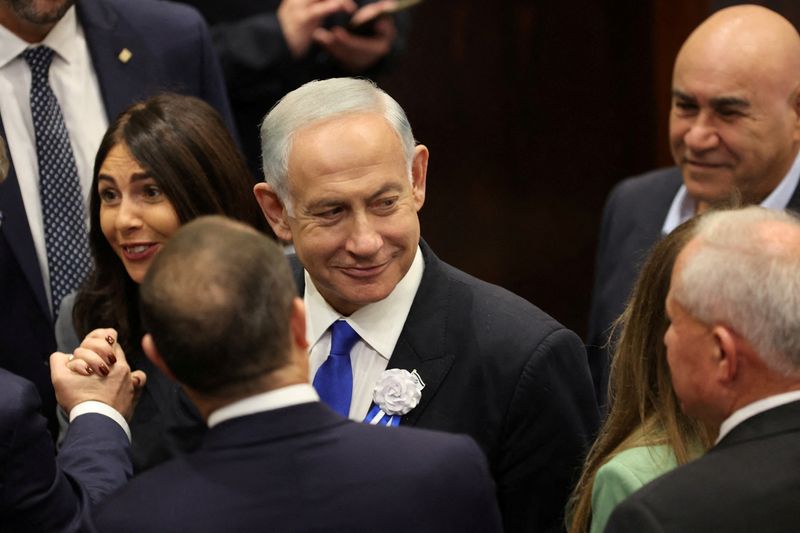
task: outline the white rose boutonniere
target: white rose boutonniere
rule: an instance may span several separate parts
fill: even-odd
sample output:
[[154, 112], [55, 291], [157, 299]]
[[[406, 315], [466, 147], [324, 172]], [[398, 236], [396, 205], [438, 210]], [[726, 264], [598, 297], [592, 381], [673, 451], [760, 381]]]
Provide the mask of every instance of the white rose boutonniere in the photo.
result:
[[417, 406], [421, 398], [421, 391], [425, 386], [416, 370], [410, 372], [403, 369], [391, 369], [384, 371], [376, 383], [373, 395], [374, 403], [387, 415], [404, 415]]

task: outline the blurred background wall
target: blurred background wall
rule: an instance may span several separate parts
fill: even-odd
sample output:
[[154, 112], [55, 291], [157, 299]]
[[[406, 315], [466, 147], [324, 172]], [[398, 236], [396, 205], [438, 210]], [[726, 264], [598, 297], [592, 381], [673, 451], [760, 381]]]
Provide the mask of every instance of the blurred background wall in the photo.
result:
[[[376, 80], [406, 109], [417, 139], [431, 150], [426, 203], [421, 214], [423, 236], [442, 259], [480, 278], [496, 283], [530, 300], [581, 335], [585, 333], [593, 274], [595, 249], [602, 207], [608, 191], [621, 179], [660, 166], [672, 165], [667, 138], [672, 63], [679, 47], [690, 31], [715, 9], [738, 2], [703, 0], [573, 0], [564, 2], [508, 0], [502, 2], [426, 0], [411, 11], [412, 25], [406, 52], [394, 69]], [[799, 21], [800, 7], [796, 1], [761, 2]]]

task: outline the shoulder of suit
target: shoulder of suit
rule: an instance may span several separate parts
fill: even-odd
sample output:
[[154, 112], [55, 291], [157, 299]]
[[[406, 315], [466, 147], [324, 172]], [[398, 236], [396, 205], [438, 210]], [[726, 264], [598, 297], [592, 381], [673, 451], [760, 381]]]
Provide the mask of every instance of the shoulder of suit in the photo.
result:
[[[181, 27], [195, 26], [199, 21], [203, 23], [203, 19], [197, 9], [187, 4], [163, 0], [138, 0], [134, 1], [126, 0], [95, 0], [91, 2], [84, 0], [79, 0], [79, 6], [85, 10], [89, 9], [96, 10], [105, 8], [109, 9], [135, 27], [145, 29], [151, 26], [162, 28], [166, 25]], [[139, 26], [144, 22], [148, 26]]]
[[505, 288], [477, 278], [438, 259], [438, 266], [450, 282], [449, 287], [454, 300], [450, 302], [450, 311], [456, 314], [465, 313], [480, 314], [481, 319], [487, 323], [487, 327], [495, 331], [507, 331], [519, 328], [519, 334], [536, 323], [536, 333], [540, 334], [545, 330], [550, 332], [566, 328], [534, 304]]
[[643, 199], [653, 199], [668, 198], [670, 202], [682, 184], [682, 176], [679, 169], [675, 166], [653, 170], [646, 173], [624, 179], [613, 188], [608, 198], [617, 197], [634, 198], [638, 200]]

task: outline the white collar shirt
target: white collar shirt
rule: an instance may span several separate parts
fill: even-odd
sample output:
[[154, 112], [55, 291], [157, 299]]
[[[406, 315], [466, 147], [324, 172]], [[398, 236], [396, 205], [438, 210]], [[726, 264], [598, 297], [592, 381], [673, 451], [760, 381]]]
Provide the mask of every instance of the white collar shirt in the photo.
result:
[[793, 391], [767, 397], [747, 405], [737, 410], [733, 413], [721, 424], [719, 434], [716, 440], [715, 444], [719, 443], [729, 432], [737, 426], [753, 416], [788, 403], [800, 400], [800, 391]]
[[[59, 103], [69, 135], [85, 202], [89, 196], [95, 155], [108, 124], [99, 86], [83, 31], [73, 5], [52, 29], [41, 43], [53, 49], [55, 53], [49, 72], [50, 85]], [[31, 45], [0, 25], [0, 110], [10, 155], [14, 165], [48, 300], [50, 296], [49, 272], [46, 257], [42, 209], [39, 193], [38, 163], [32, 116], [30, 106], [31, 72], [21, 53]]]
[[207, 422], [208, 427], [211, 428], [227, 420], [291, 406], [319, 401], [319, 397], [311, 385], [303, 383], [284, 387], [247, 397], [222, 407], [212, 412], [209, 416]]
[[[787, 174], [773, 191], [761, 202], [760, 206], [771, 209], [781, 210], [787, 207], [795, 191], [800, 183], [800, 151]], [[696, 201], [688, 195], [685, 185], [681, 185], [673, 200], [662, 227], [662, 235], [666, 235], [672, 232], [675, 228], [695, 215], [696, 209]]]
[[419, 246], [410, 269], [385, 299], [363, 306], [346, 318], [331, 307], [318, 291], [308, 273], [304, 271], [305, 281], [304, 299], [306, 306], [306, 334], [310, 349], [310, 380], [328, 356], [330, 351], [330, 327], [336, 320], [345, 319], [360, 337], [351, 351], [351, 362], [353, 373], [353, 390], [349, 418], [358, 421], [364, 420], [372, 402], [374, 386], [387, 366], [404, 325], [420, 284], [424, 270], [424, 261]]

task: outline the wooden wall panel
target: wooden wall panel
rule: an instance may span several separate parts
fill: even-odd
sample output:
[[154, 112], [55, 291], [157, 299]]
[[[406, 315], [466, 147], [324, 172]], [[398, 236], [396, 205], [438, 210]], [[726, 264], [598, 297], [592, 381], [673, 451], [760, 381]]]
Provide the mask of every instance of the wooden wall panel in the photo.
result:
[[406, 54], [394, 70], [377, 81], [406, 108], [417, 138], [431, 149], [427, 200], [421, 216], [423, 235], [443, 259], [479, 277], [500, 284], [530, 300], [581, 334], [585, 331], [600, 213], [607, 192], [621, 178], [664, 164], [665, 115], [663, 94], [669, 94], [668, 80], [674, 51], [698, 20], [698, 1], [657, 2], [588, 0], [560, 2], [510, 0], [494, 3], [471, 0], [448, 2], [428, 0], [413, 11], [413, 26]]

